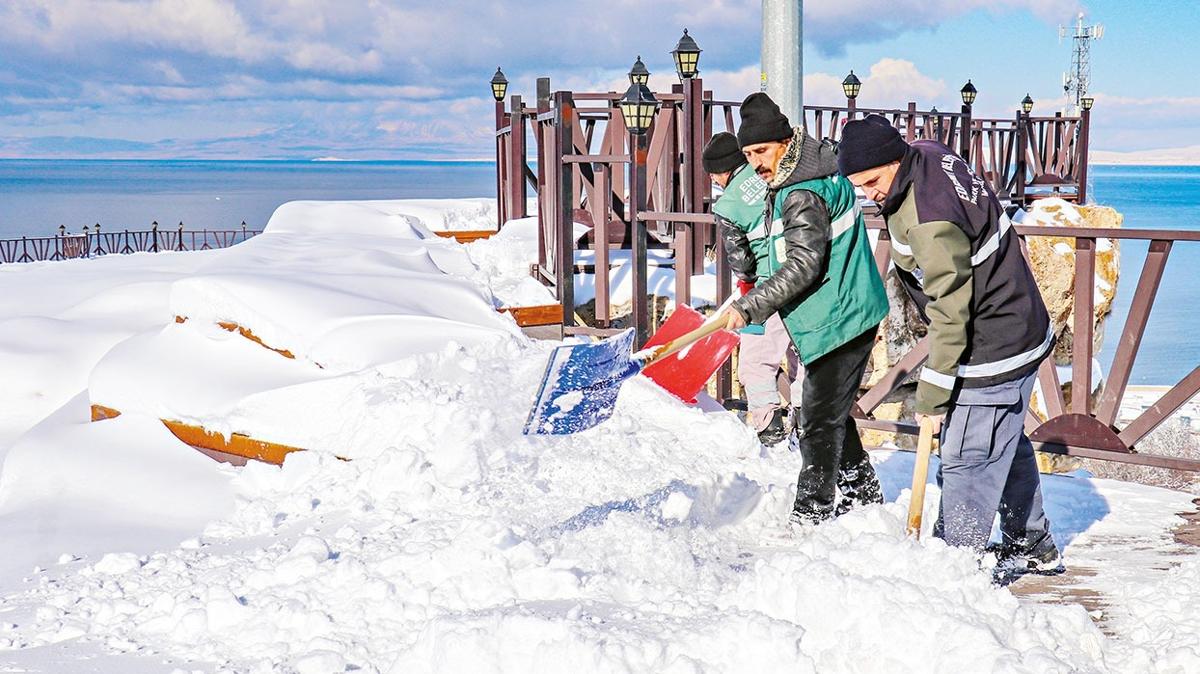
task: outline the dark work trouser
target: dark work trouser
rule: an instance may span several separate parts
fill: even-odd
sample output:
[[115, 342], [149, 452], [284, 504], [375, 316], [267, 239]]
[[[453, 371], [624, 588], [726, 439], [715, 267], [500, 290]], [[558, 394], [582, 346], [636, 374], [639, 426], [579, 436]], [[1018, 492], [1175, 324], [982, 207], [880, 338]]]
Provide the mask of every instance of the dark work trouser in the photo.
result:
[[939, 514], [933, 533], [951, 545], [983, 549], [988, 542], [995, 516], [999, 511], [1003, 543], [1021, 548], [1035, 545], [1049, 533], [1049, 523], [1043, 512], [1040, 479], [1032, 446], [1024, 431], [1024, 421], [1037, 373], [1031, 373], [1020, 379], [982, 388], [961, 389], [943, 424], [940, 446], [941, 461], [936, 479], [942, 492]]
[[877, 327], [871, 329], [807, 365], [799, 413], [799, 448], [805, 464], [799, 476], [795, 508], [797, 514], [810, 521], [820, 521], [830, 516], [834, 510], [836, 481], [839, 468], [872, 471], [868, 479], [875, 479], [853, 418], [850, 413], [874, 344]]

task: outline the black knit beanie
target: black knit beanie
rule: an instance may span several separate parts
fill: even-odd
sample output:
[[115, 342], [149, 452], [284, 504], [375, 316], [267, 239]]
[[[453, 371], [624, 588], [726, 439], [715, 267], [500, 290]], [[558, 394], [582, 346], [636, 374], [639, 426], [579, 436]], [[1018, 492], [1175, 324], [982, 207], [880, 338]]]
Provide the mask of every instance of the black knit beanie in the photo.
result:
[[846, 123], [842, 130], [842, 137], [838, 147], [838, 166], [840, 174], [847, 176], [902, 159], [908, 149], [908, 145], [897, 130], [883, 116], [872, 114], [861, 120], [856, 120]]
[[793, 134], [791, 125], [776, 103], [765, 93], [759, 92], [750, 95], [743, 102], [740, 109], [741, 123], [737, 133], [737, 140], [742, 148], [758, 143], [789, 140]]
[[736, 138], [733, 134], [726, 132], [721, 132], [714, 135], [704, 149], [702, 156], [702, 164], [705, 171], [711, 174], [730, 172], [747, 163], [745, 156], [740, 149]]

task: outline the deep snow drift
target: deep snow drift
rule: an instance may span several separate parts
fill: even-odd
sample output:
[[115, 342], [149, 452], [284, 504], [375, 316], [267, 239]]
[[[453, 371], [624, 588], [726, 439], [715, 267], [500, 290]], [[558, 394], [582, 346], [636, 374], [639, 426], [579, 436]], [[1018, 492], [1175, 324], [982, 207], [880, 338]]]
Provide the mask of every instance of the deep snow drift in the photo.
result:
[[[27, 403], [13, 420], [0, 481], [0, 533], [15, 560], [0, 568], [0, 665], [65, 672], [100, 651], [121, 671], [340, 672], [572, 672], [1186, 671], [1200, 663], [1200, 639], [1189, 611], [1200, 598], [1200, 564], [1190, 560], [1158, 582], [1144, 574], [1111, 591], [1132, 595], [1123, 639], [1106, 638], [1080, 606], [1040, 606], [991, 586], [972, 556], [929, 539], [917, 543], [903, 536], [911, 455], [876, 453], [889, 502], [797, 534], [784, 526], [800, 458], [782, 447], [765, 451], [734, 416], [685, 407], [642, 378], [625, 385], [613, 419], [576, 437], [528, 437], [520, 432], [552, 344], [528, 341], [495, 307], [522, 293], [520, 249], [531, 245], [520, 229], [466, 247], [430, 237], [423, 217], [448, 219], [453, 203], [293, 203], [280, 208], [263, 236], [235, 248], [195, 256], [149, 256], [0, 268], [5, 302], [0, 318], [20, 336], [3, 344], [9, 363], [55, 332], [79, 341], [105, 334], [109, 348], [75, 352], [56, 373], [21, 379], [8, 396], [37, 398], [35, 379], [52, 379], [61, 410]], [[1047, 478], [1047, 506], [1061, 543], [1137, 530], [1168, 531], [1189, 499], [1184, 494], [1075, 477]], [[165, 415], [311, 448], [277, 467], [255, 463], [239, 469], [218, 465], [175, 440], [156, 420]], [[291, 360], [213, 324], [232, 321], [296, 357]], [[144, 292], [136, 316], [120, 303], [106, 311], [103, 294]], [[116, 420], [86, 423], [88, 400], [123, 410]], [[82, 274], [105, 280], [101, 288], [62, 281]], [[460, 224], [489, 215], [467, 202]], [[930, 488], [926, 521], [933, 519], [938, 493]], [[45, 287], [60, 293], [53, 305], [39, 302]]]

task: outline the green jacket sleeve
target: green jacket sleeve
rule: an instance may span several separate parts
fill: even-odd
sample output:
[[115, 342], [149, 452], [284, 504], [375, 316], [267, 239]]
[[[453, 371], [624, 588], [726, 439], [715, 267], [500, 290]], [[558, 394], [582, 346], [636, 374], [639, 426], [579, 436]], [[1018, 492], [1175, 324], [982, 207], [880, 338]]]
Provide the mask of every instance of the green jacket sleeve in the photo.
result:
[[967, 333], [973, 289], [970, 243], [963, 231], [951, 222], [931, 221], [914, 226], [909, 231], [908, 237], [915, 261], [923, 273], [923, 291], [930, 299], [925, 311], [929, 319], [930, 354], [918, 382], [916, 411], [927, 414], [941, 414], [948, 410], [959, 364], [968, 339]]

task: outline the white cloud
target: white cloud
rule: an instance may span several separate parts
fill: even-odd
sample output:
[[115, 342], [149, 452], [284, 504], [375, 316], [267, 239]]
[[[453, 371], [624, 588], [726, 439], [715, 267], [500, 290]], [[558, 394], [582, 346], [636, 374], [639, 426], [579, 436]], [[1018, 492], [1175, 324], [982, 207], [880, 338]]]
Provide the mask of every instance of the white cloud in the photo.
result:
[[838, 52], [847, 43], [872, 41], [907, 31], [932, 28], [946, 21], [974, 11], [985, 10], [995, 14], [1017, 11], [1028, 11], [1048, 23], [1064, 22], [1073, 16], [1081, 7], [1079, 0], [809, 0], [804, 3], [805, 23], [805, 37], [827, 52]]

